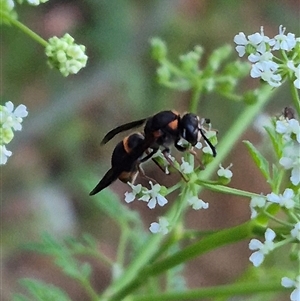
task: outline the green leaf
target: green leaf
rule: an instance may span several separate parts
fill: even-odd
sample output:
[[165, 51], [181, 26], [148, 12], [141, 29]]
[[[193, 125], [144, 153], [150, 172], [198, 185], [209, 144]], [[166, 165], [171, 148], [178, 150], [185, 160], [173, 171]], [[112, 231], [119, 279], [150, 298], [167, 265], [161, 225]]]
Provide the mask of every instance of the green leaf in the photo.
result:
[[263, 156], [253, 145], [253, 144], [248, 141], [243, 141], [247, 147], [249, 151], [251, 156], [263, 175], [266, 179], [269, 184], [272, 184], [272, 179], [270, 174], [269, 163]]
[[[50, 301], [56, 300], [65, 301], [71, 301], [71, 300], [67, 294], [59, 288], [51, 284], [47, 284], [41, 281], [36, 280], [32, 279], [23, 279], [19, 281], [31, 294], [33, 296], [37, 299], [35, 300]], [[27, 301], [28, 299], [20, 295], [18, 295], [12, 300], [17, 301]], [[30, 298], [31, 301], [34, 299]]]
[[270, 127], [266, 126], [265, 129], [267, 132], [269, 136], [276, 154], [278, 159], [282, 157], [282, 151], [283, 147], [282, 144], [282, 140], [278, 134], [275, 131], [273, 127]]

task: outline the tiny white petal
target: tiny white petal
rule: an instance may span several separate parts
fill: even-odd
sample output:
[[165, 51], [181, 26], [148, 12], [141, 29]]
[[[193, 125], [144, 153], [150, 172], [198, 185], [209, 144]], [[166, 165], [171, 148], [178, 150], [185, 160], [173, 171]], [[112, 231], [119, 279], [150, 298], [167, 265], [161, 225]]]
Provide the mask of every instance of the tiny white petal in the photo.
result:
[[151, 198], [147, 205], [150, 209], [154, 209], [156, 206], [157, 201], [156, 200], [155, 198]]
[[263, 245], [264, 244], [260, 241], [256, 239], [251, 239], [250, 243], [249, 244], [249, 249], [251, 250], [255, 250], [260, 249]]
[[261, 252], [257, 251], [258, 252], [254, 252], [249, 258], [249, 259], [253, 264], [256, 268], [257, 267], [262, 263], [264, 259], [264, 255]]
[[281, 281], [282, 286], [287, 287], [285, 288], [293, 287], [294, 285], [294, 281], [291, 279], [287, 277], [283, 277]]
[[274, 231], [272, 229], [268, 228], [265, 233], [265, 237], [266, 241], [273, 241], [276, 235]]
[[154, 223], [151, 223], [149, 230], [153, 233], [158, 233], [159, 232], [160, 226], [157, 222], [152, 222]]
[[168, 203], [167, 199], [163, 196], [162, 195], [158, 195], [157, 197], [157, 201], [160, 206], [163, 206]]

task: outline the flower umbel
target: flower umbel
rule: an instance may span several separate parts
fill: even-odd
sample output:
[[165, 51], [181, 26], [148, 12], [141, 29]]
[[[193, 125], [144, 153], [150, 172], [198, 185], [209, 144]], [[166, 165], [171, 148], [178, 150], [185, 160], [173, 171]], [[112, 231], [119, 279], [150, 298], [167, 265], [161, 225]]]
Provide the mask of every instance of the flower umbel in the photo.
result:
[[47, 56], [49, 57], [48, 62], [50, 66], [59, 69], [63, 76], [67, 76], [70, 74], [77, 74], [80, 69], [86, 66], [87, 61], [88, 57], [85, 53], [85, 45], [78, 45], [74, 43], [74, 39], [68, 34], [65, 34], [62, 38], [54, 37], [50, 38], [48, 45], [45, 50]]
[[[274, 38], [270, 38], [263, 34], [263, 26], [260, 33], [255, 33], [246, 37], [242, 31], [234, 37], [234, 42], [237, 44], [236, 49], [240, 58], [246, 54], [252, 65], [250, 76], [254, 78], [260, 78], [268, 83], [271, 87], [279, 87], [282, 83], [283, 79], [287, 78], [287, 73], [294, 81], [294, 85], [298, 90], [300, 87], [299, 56], [297, 52], [297, 43], [299, 46], [299, 38], [295, 38], [295, 34], [289, 33], [286, 36], [285, 32], [286, 28], [281, 25], [279, 27], [279, 33]], [[277, 57], [272, 53], [277, 50], [282, 55], [281, 58]], [[294, 57], [294, 62], [288, 59]]]

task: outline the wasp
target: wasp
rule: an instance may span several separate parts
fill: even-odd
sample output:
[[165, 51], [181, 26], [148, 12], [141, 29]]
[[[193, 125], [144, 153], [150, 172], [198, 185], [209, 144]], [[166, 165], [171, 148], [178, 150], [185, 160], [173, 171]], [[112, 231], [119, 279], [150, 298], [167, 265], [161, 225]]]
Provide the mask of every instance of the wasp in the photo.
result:
[[[195, 146], [202, 136], [211, 149], [214, 157], [216, 156], [216, 149], [205, 135], [203, 127], [203, 121], [196, 115], [192, 113], [185, 113], [182, 117], [178, 112], [169, 110], [170, 111], [162, 111], [154, 115], [154, 116], [127, 123], [117, 127], [106, 134], [101, 143], [101, 144], [105, 144], [119, 133], [145, 124], [144, 131], [145, 141], [150, 141], [150, 145], [152, 149], [152, 155], [158, 151], [159, 147], [163, 147], [163, 154], [169, 153], [170, 149], [169, 147], [172, 143], [179, 151], [186, 151], [188, 147], [180, 144], [181, 137], [193, 146]], [[204, 119], [205, 122], [209, 123], [209, 119]]]
[[113, 151], [111, 159], [111, 167], [106, 173], [89, 195], [94, 195], [110, 185], [113, 182], [118, 179], [125, 183], [130, 182], [134, 182], [136, 178], [139, 171], [144, 175], [143, 171], [140, 167], [140, 163], [144, 162], [150, 158], [147, 154], [143, 159], [142, 157], [148, 147], [143, 134], [139, 133], [134, 133], [124, 138], [121, 142], [119, 142], [116, 146]]
[[[181, 152], [188, 150], [188, 146], [184, 146], [179, 143], [182, 137], [194, 147], [202, 136], [210, 147], [214, 156], [216, 156], [216, 149], [211, 143], [205, 135], [202, 125], [203, 121], [196, 115], [192, 113], [187, 113], [181, 116], [175, 111], [162, 111], [151, 117], [138, 120], [118, 126], [106, 134], [100, 144], [104, 145], [116, 135], [121, 132], [141, 126], [145, 124], [144, 129], [144, 133], [134, 133], [126, 137], [120, 142], [116, 146], [112, 154], [111, 163], [111, 167], [97, 185], [89, 194], [94, 195], [108, 186], [118, 178], [123, 182], [134, 182], [139, 171], [147, 178], [140, 167], [140, 164], [148, 160], [157, 152], [160, 147], [164, 147], [162, 152], [169, 163], [174, 165], [167, 155], [170, 151], [170, 145], [173, 144]], [[160, 167], [158, 163], [154, 160], [155, 163]], [[209, 123], [208, 119], [204, 120]], [[142, 156], [146, 153], [146, 156]]]

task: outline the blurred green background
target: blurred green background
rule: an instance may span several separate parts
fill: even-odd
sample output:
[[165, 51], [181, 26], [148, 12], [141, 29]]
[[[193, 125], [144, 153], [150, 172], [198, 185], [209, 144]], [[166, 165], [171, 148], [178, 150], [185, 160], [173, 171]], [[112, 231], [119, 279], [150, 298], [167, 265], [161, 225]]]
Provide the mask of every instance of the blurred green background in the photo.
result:
[[[54, 266], [49, 258], [22, 250], [22, 244], [39, 239], [41, 233], [47, 231], [56, 237], [79, 236], [86, 232], [93, 234], [99, 241], [100, 249], [113, 258], [119, 233], [110, 220], [99, 210], [94, 201], [102, 195], [92, 198], [87, 195], [109, 167], [111, 151], [121, 135], [104, 147], [100, 147], [100, 142], [106, 132], [120, 124], [152, 115], [160, 110], [173, 109], [185, 112], [191, 94], [172, 91], [158, 85], [156, 81], [156, 63], [151, 59], [149, 39], [158, 36], [167, 42], [170, 59], [177, 61], [179, 55], [189, 51], [198, 43], [205, 48], [204, 60], [216, 48], [226, 43], [233, 44], [233, 37], [242, 30], [247, 35], [259, 31], [262, 24], [267, 36], [276, 36], [280, 23], [287, 27], [287, 32], [292, 32], [299, 36], [300, 29], [299, 0], [281, 1], [239, 1], [155, 0], [147, 1], [127, 0], [123, 1], [111, 0], [60, 1], [52, 0], [37, 7], [16, 5], [19, 19], [45, 39], [54, 35], [61, 36], [66, 32], [70, 33], [77, 43], [86, 45], [89, 58], [87, 66], [77, 75], [65, 78], [57, 71], [48, 68], [43, 48], [14, 27], [1, 26], [1, 97], [3, 103], [10, 100], [16, 105], [21, 103], [27, 106], [30, 115], [24, 120], [22, 132], [17, 132], [13, 141], [8, 147], [14, 154], [1, 169], [2, 201], [1, 217], [2, 281], [2, 301], [10, 300], [11, 293], [22, 290], [16, 281], [23, 277], [36, 277], [63, 287], [74, 300], [84, 300], [84, 294]], [[225, 283], [241, 275], [248, 263], [248, 248], [246, 243], [216, 251], [196, 261], [185, 270], [189, 284], [193, 287]], [[188, 215], [188, 226], [198, 229], [215, 229], [237, 224], [249, 218], [248, 203], [227, 197], [221, 200], [214, 194], [205, 193], [203, 198], [211, 203], [210, 209], [204, 213], [195, 212]], [[242, 108], [243, 104], [224, 102], [218, 95], [210, 94], [201, 100], [199, 115], [211, 119], [214, 128], [218, 129], [220, 140]], [[248, 159], [245, 148], [240, 141], [225, 164], [233, 163], [234, 179], [231, 186], [261, 192], [267, 189], [252, 163]], [[283, 87], [265, 111], [271, 114], [279, 114], [285, 106], [290, 105], [288, 90]], [[99, 292], [109, 283], [110, 271], [95, 264], [94, 280]], [[137, 209], [145, 219], [145, 227], [159, 215], [159, 210], [155, 212], [143, 211], [142, 206], [129, 204], [132, 210]], [[122, 199], [127, 186], [117, 181], [110, 187]], [[263, 141], [259, 134], [250, 129], [243, 138], [250, 139], [257, 144]], [[257, 80], [249, 79], [245, 85], [254, 88], [258, 84]], [[157, 170], [149, 164], [145, 167], [150, 175]], [[238, 57], [234, 52], [233, 59]]]

